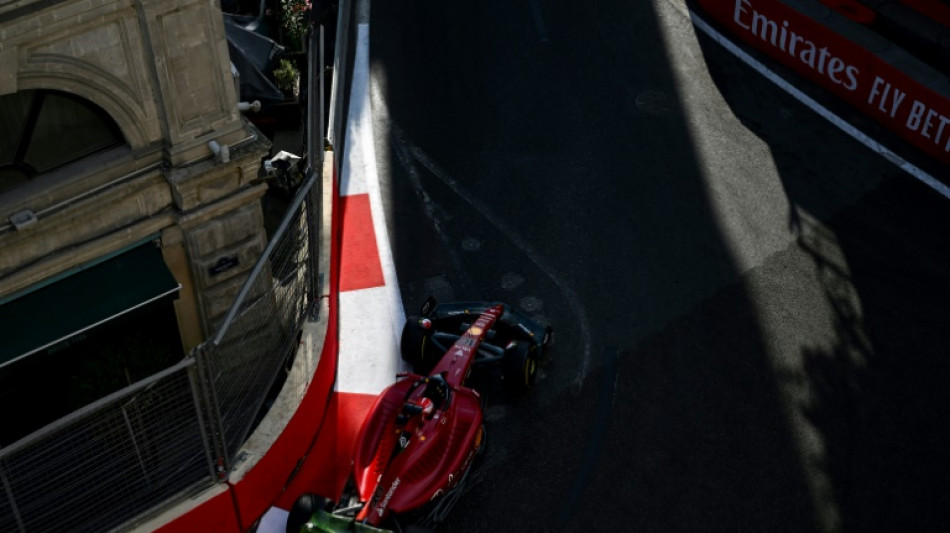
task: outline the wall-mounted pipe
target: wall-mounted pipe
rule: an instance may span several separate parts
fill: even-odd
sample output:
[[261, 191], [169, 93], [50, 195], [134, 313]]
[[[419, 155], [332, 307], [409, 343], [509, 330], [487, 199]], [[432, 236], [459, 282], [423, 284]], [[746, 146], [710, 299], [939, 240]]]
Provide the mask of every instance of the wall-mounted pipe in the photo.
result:
[[213, 140], [208, 142], [208, 145], [214, 154], [215, 158], [221, 163], [225, 163], [229, 162], [230, 158], [229, 147], [226, 145], [222, 145]]
[[238, 110], [242, 112], [249, 112], [247, 111], [256, 112], [260, 112], [262, 105], [258, 99], [252, 102], [248, 102], [244, 101], [238, 103]]

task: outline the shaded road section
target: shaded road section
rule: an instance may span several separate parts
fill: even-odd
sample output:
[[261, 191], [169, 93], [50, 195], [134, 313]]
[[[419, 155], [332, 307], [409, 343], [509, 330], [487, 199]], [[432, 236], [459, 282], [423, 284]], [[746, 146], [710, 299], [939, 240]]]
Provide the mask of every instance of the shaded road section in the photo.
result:
[[[947, 516], [939, 490], [886, 506], [900, 488], [946, 479], [938, 469], [900, 468], [945, 444], [940, 423], [948, 370], [942, 360], [948, 335], [938, 308], [948, 289], [946, 248], [933, 250], [950, 223], [941, 201], [697, 35], [681, 1], [578, 3], [531, 0], [448, 5], [434, 1], [373, 4], [371, 37], [374, 113], [383, 196], [403, 299], [410, 313], [429, 292], [443, 298], [505, 300], [555, 327], [556, 353], [531, 396], [511, 399], [494, 388], [491, 374], [482, 377], [490, 439], [489, 451], [445, 531], [862, 531], [881, 523], [937, 524]], [[914, 339], [913, 358], [899, 356], [907, 339]], [[899, 447], [914, 455], [896, 459]]]

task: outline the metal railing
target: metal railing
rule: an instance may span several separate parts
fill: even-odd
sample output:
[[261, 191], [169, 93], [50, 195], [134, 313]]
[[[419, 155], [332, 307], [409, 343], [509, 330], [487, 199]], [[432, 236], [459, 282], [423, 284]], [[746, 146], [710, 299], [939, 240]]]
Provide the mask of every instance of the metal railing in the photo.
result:
[[294, 199], [276, 233], [263, 253], [263, 260], [256, 264], [215, 336], [200, 346], [196, 354], [209, 393], [208, 404], [217, 425], [215, 429], [217, 451], [225, 469], [230, 468], [235, 454], [250, 432], [272, 385], [298, 346], [298, 334], [315, 301], [315, 287], [310, 283], [316, 268], [317, 252], [310, 237], [319, 226], [312, 207], [319, 204], [318, 175], [311, 173]]
[[206, 440], [207, 428], [196, 394], [195, 359], [187, 358], [183, 362], [104, 398], [0, 450], [0, 477], [3, 487], [0, 497], [0, 531], [43, 531], [54, 527], [88, 531], [109, 529], [169, 498], [210, 484], [213, 474], [211, 449]]
[[[98, 531], [127, 527], [189, 495], [225, 480], [239, 450], [264, 412], [264, 402], [297, 349], [302, 325], [317, 307], [319, 273], [318, 268], [323, 146], [308, 138], [307, 173], [285, 215], [214, 336], [200, 345], [180, 363], [97, 401], [0, 450], [0, 531]], [[315, 119], [324, 132], [322, 27], [309, 49], [311, 69], [317, 69], [309, 85], [308, 136], [313, 136], [309, 122]]]

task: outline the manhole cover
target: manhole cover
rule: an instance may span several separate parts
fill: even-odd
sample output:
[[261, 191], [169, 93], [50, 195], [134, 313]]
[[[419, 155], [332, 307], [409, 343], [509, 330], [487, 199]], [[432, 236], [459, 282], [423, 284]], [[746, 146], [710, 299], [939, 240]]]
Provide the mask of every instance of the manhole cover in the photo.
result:
[[665, 93], [658, 91], [644, 91], [637, 95], [635, 102], [638, 109], [649, 114], [659, 115], [668, 113], [671, 109], [671, 105], [670, 98]]
[[525, 311], [531, 313], [540, 310], [543, 306], [543, 302], [538, 298], [531, 296], [520, 299], [520, 307]]
[[521, 285], [524, 281], [524, 277], [512, 272], [510, 272], [505, 274], [502, 278], [501, 283], [501, 287], [505, 289], [513, 289]]
[[467, 238], [462, 241], [462, 246], [463, 250], [471, 252], [478, 251], [480, 250], [482, 245], [481, 241], [475, 238]]

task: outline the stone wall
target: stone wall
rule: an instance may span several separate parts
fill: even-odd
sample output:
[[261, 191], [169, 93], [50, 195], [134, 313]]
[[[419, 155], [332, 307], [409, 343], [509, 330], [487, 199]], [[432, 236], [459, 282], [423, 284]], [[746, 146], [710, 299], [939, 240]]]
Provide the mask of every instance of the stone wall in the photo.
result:
[[[128, 144], [37, 177], [27, 186], [0, 196], [0, 300], [90, 261], [146, 239], [161, 236], [166, 262], [183, 289], [176, 307], [186, 350], [205, 337], [266, 243], [259, 200], [266, 187], [256, 178], [261, 159], [271, 146], [239, 113], [219, 4], [214, 0], [0, 0], [0, 95], [31, 89], [53, 89], [75, 94], [101, 107], [115, 120]], [[37, 220], [16, 230], [9, 218], [27, 211]], [[231, 148], [229, 158], [214, 157], [209, 141]], [[209, 276], [217, 262], [236, 258], [236, 265]]]

